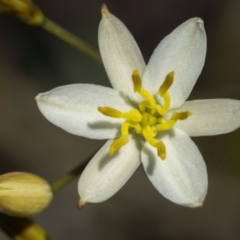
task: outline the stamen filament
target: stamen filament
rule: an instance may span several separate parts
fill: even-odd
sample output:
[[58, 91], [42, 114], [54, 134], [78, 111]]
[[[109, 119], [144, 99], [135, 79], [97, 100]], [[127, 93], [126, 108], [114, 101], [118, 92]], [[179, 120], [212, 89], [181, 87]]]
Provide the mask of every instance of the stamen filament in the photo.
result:
[[170, 107], [171, 101], [171, 99], [169, 93], [165, 93], [163, 97], [164, 102], [163, 107], [158, 110], [159, 114], [163, 116], [167, 113]]
[[142, 88], [142, 81], [138, 70], [134, 70], [132, 75], [132, 79], [134, 87], [134, 92], [138, 92], [141, 96], [147, 100], [150, 105], [151, 109], [152, 108], [156, 105], [156, 102], [153, 96], [149, 92]]
[[109, 153], [111, 157], [117, 150], [123, 146], [128, 143], [129, 127], [131, 127], [135, 128], [136, 131], [139, 135], [142, 131], [141, 127], [138, 123], [127, 121], [123, 123], [121, 127], [121, 137], [117, 139], [114, 141], [113, 142], [110, 147], [110, 151]]
[[173, 127], [174, 124], [176, 123], [177, 119], [171, 119], [167, 122], [162, 124], [158, 124], [157, 126], [157, 130], [160, 131], [164, 131], [168, 130]]
[[154, 133], [152, 129], [148, 126], [147, 126], [143, 128], [143, 132], [142, 132], [144, 137], [148, 143], [150, 143], [152, 146], [157, 148], [158, 155], [163, 161], [166, 157], [166, 149], [164, 143], [161, 141], [159, 141], [154, 138], [153, 137]]
[[176, 122], [178, 120], [183, 120], [187, 118], [187, 117], [191, 115], [191, 112], [190, 111], [186, 111], [184, 112], [175, 112], [173, 113], [171, 118], [170, 119], [170, 120], [165, 123], [158, 124], [157, 126], [157, 130], [160, 131], [164, 131], [169, 129], [173, 127], [173, 126]]
[[151, 94], [147, 91], [145, 89], [141, 89], [138, 93], [149, 102], [150, 106], [150, 108], [154, 108], [156, 106], [156, 102], [152, 95], [153, 94]]
[[155, 147], [155, 145], [156, 145], [158, 141], [154, 138], [153, 137], [154, 134], [153, 133], [152, 128], [151, 130], [150, 126], [146, 126], [144, 127], [142, 132], [144, 137], [148, 143], [149, 143], [153, 146]]
[[143, 113], [146, 111], [146, 107], [150, 108], [150, 106], [148, 102], [149, 101], [143, 101], [139, 104], [139, 108], [142, 114]]
[[127, 141], [129, 141], [127, 136], [123, 136], [117, 139], [111, 144], [109, 154], [111, 156], [113, 156], [116, 151], [123, 146], [129, 142]]

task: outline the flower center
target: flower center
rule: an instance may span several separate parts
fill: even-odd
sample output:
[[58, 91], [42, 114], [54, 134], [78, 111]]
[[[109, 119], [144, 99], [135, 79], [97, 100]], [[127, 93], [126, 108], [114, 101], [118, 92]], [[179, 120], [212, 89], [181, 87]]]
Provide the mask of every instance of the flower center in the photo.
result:
[[164, 144], [160, 139], [160, 141], [155, 138], [158, 133], [164, 131], [171, 129], [173, 127], [177, 120], [183, 120], [192, 114], [190, 111], [180, 112], [174, 112], [169, 120], [166, 120], [164, 116], [168, 113], [170, 107], [171, 99], [168, 90], [172, 85], [174, 76], [174, 72], [170, 72], [166, 77], [164, 82], [160, 87], [157, 93], [161, 97], [163, 98], [163, 105], [157, 103], [153, 95], [143, 88], [142, 87], [142, 81], [140, 76], [138, 70], [134, 70], [132, 75], [132, 79], [134, 87], [134, 92], [136, 92], [142, 96], [144, 100], [139, 103], [139, 109], [133, 109], [129, 112], [121, 112], [116, 109], [108, 107], [98, 107], [98, 110], [103, 114], [107, 116], [117, 118], [121, 118], [125, 119], [125, 120], [121, 127], [121, 137], [115, 140], [110, 147], [110, 151], [109, 154], [112, 155], [120, 148], [128, 143], [129, 128], [134, 128], [137, 134], [141, 134], [148, 143], [157, 149], [158, 156], [163, 160], [166, 158], [166, 149]]

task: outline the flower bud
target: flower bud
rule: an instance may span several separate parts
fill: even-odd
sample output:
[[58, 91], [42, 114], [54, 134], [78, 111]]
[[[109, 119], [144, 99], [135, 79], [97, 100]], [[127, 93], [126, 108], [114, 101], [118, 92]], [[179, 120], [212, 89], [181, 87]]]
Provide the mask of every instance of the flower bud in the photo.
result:
[[38, 25], [42, 23], [44, 19], [44, 16], [40, 10], [37, 6], [33, 4], [31, 0], [0, 0], [0, 12], [10, 13], [19, 18], [23, 21], [28, 24], [31, 24]]
[[38, 224], [32, 219], [28, 218], [22, 218], [9, 216], [5, 214], [0, 213], [1, 230], [3, 230], [11, 239], [16, 240], [49, 240], [50, 238], [45, 230]]
[[47, 207], [51, 200], [53, 195], [50, 185], [46, 181], [40, 177], [36, 175], [30, 173], [20, 172], [13, 172], [5, 174], [0, 176], [0, 211], [9, 215], [23, 217], [32, 215], [37, 213], [41, 211]]

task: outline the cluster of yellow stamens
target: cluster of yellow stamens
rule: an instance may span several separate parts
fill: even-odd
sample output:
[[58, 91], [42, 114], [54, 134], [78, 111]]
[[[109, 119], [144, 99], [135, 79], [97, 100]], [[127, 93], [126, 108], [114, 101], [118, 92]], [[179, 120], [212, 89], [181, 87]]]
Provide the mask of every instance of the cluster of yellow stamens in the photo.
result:
[[172, 86], [174, 76], [174, 72], [170, 72], [166, 77], [164, 82], [160, 87], [157, 93], [163, 98], [163, 104], [161, 105], [156, 103], [154, 96], [142, 87], [142, 82], [138, 70], [134, 70], [132, 75], [132, 79], [134, 87], [134, 91], [140, 94], [144, 99], [143, 101], [139, 103], [139, 109], [133, 109], [129, 112], [121, 112], [113, 108], [107, 107], [99, 107], [98, 110], [103, 114], [107, 116], [117, 118], [122, 118], [126, 120], [121, 127], [121, 137], [115, 140], [111, 145], [109, 154], [112, 155], [120, 148], [128, 143], [129, 127], [134, 128], [137, 134], [142, 134], [146, 141], [154, 147], [158, 148], [157, 149], [158, 156], [163, 160], [166, 158], [166, 149], [164, 143], [154, 138], [157, 134], [159, 132], [168, 130], [173, 127], [177, 120], [183, 120], [187, 118], [192, 113], [188, 111], [184, 112], [174, 112], [168, 122], [164, 117], [167, 113], [170, 107], [171, 101], [169, 93], [166, 91]]

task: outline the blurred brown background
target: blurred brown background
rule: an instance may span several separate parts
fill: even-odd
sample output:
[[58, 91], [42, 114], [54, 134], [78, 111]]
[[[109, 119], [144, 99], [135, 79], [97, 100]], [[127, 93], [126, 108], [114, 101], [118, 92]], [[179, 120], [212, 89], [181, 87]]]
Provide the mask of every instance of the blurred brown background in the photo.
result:
[[[150, 183], [141, 167], [124, 187], [113, 197], [104, 203], [86, 205], [81, 211], [75, 207], [78, 200], [77, 187], [77, 180], [57, 194], [50, 207], [36, 218], [46, 229], [54, 239], [61, 240], [71, 239], [96, 240], [147, 240], [209, 240], [240, 240], [240, 129], [230, 134], [211, 137], [194, 138], [202, 153], [207, 164], [209, 176], [209, 188], [204, 207], [197, 209], [190, 209], [176, 205], [163, 198]], [[1, 164], [0, 173], [18, 170], [33, 172], [42, 176], [51, 182], [78, 164], [103, 144], [103, 142], [86, 139], [71, 135], [49, 123], [39, 112], [34, 99], [39, 92], [44, 92], [58, 86], [73, 83], [93, 83], [110, 86], [104, 69], [91, 60], [42, 30], [28, 26], [8, 15], [0, 15], [0, 158]], [[187, 19], [198, 16], [204, 19], [208, 40], [208, 52], [205, 66], [190, 99], [217, 98], [231, 98], [240, 99], [240, 0], [106, 0], [109, 10], [125, 23], [136, 39], [147, 62], [154, 49], [162, 38]], [[35, 2], [47, 16], [86, 41], [97, 47], [97, 37], [98, 25], [101, 18], [100, 9], [103, 2], [98, 0], [39, 0]], [[9, 239], [0, 232], [0, 240]]]

